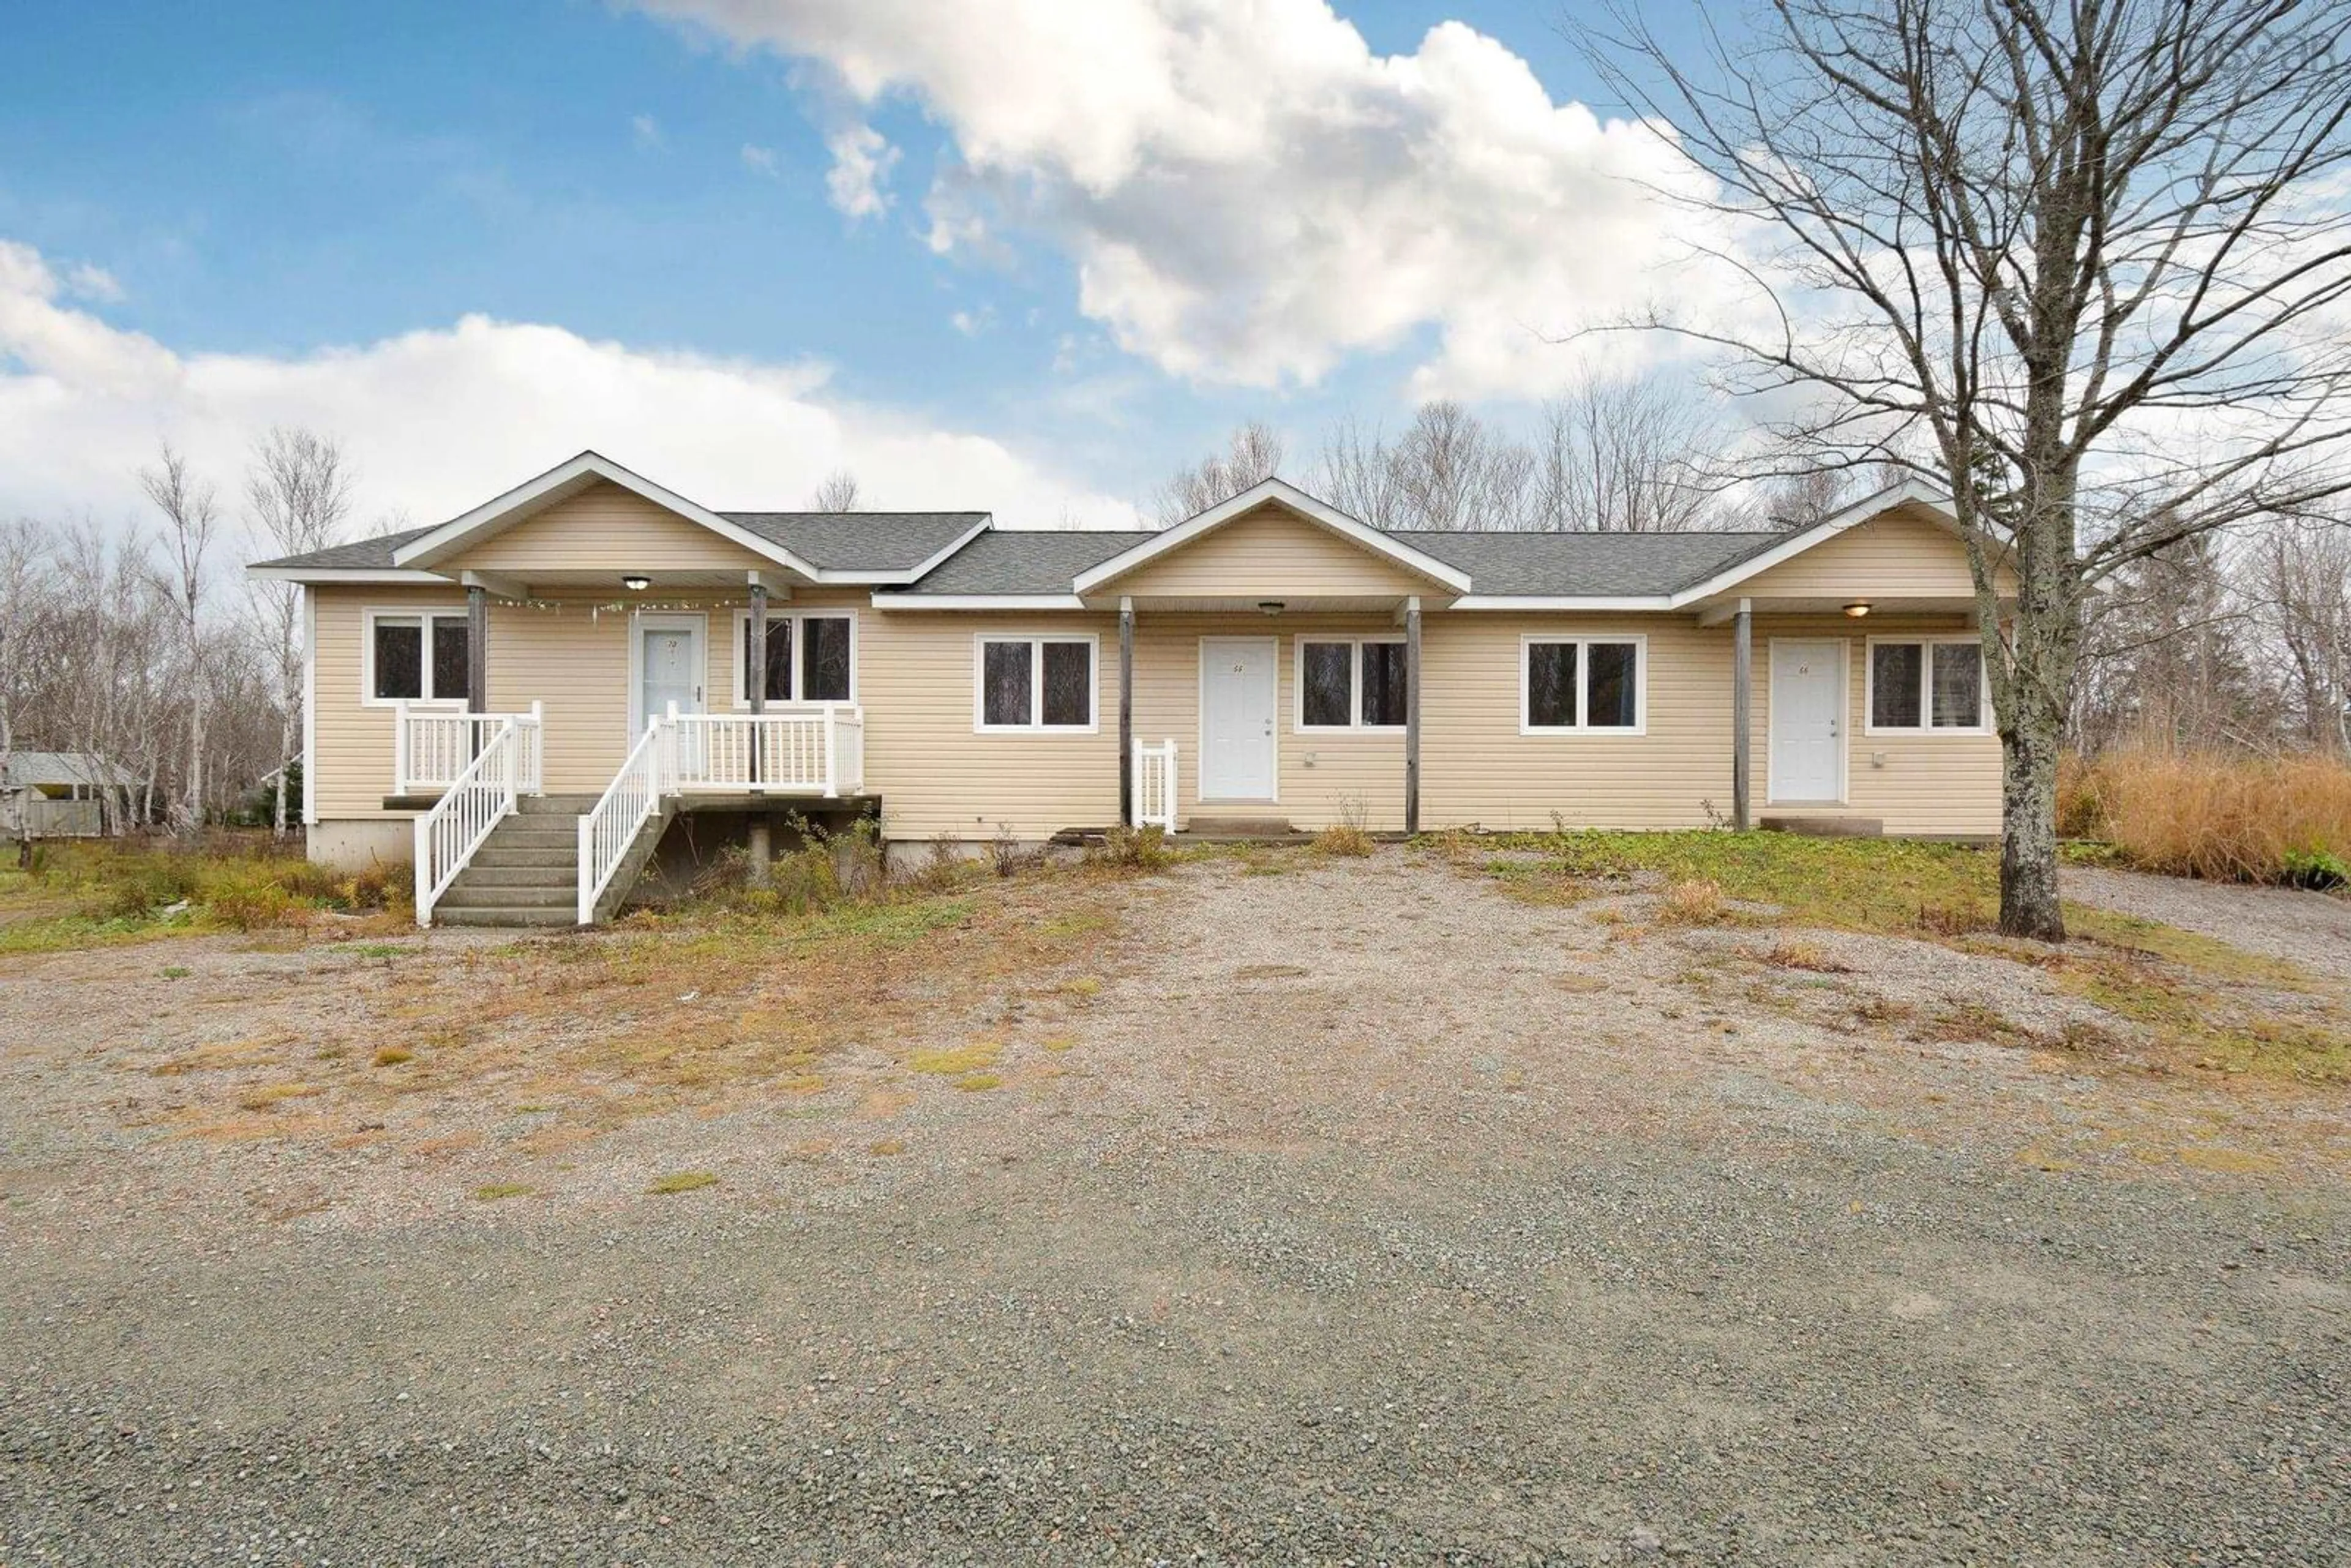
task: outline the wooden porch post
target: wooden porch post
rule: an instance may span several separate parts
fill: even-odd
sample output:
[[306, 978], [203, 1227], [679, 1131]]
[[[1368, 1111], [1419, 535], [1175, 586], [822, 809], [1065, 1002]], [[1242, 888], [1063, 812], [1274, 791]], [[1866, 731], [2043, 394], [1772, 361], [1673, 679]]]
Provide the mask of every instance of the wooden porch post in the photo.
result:
[[1740, 600], [1733, 622], [1733, 747], [1732, 821], [1734, 829], [1744, 832], [1750, 825], [1751, 756], [1751, 612], [1749, 600]]
[[1119, 808], [1121, 823], [1130, 827], [1134, 825], [1134, 800], [1133, 671], [1134, 617], [1132, 598], [1121, 597], [1119, 619], [1120, 664], [1119, 668]]
[[1418, 832], [1420, 799], [1421, 632], [1421, 604], [1417, 595], [1405, 600], [1406, 702], [1405, 748], [1405, 831], [1409, 834]]
[[[750, 606], [747, 642], [744, 652], [749, 710], [755, 720], [764, 714], [768, 646], [768, 589], [763, 581], [754, 581], [750, 588]], [[755, 809], [750, 819], [747, 838], [748, 878], [754, 885], [764, 886], [769, 882], [772, 849], [770, 825], [767, 816]], [[751, 778], [755, 785], [762, 779], [762, 727], [754, 723], [750, 759]]]
[[468, 627], [467, 706], [471, 712], [487, 713], [487, 642], [488, 622], [487, 590], [478, 583], [466, 587]]

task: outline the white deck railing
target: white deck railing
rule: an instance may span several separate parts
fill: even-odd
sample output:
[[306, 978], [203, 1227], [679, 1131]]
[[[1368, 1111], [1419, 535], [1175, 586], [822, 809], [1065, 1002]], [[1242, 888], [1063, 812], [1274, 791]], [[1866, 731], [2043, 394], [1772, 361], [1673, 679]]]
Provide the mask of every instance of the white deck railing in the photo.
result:
[[501, 716], [469, 764], [454, 779], [432, 810], [415, 820], [415, 914], [420, 925], [429, 925], [434, 906], [499, 821], [515, 810], [521, 769], [520, 721], [513, 716]]
[[1176, 742], [1171, 738], [1154, 747], [1137, 740], [1134, 746], [1132, 817], [1136, 827], [1158, 826], [1170, 834], [1176, 831], [1177, 774]]
[[831, 706], [758, 714], [669, 714], [655, 726], [668, 736], [663, 770], [665, 790], [675, 793], [804, 793], [833, 798], [862, 789], [862, 713], [852, 706]]
[[544, 737], [543, 706], [536, 701], [526, 714], [475, 713], [464, 708], [402, 702], [395, 705], [393, 795], [404, 795], [448, 789], [480, 754], [494, 728], [511, 719], [517, 728], [519, 774], [517, 788], [525, 794], [542, 792]]
[[578, 921], [582, 925], [592, 924], [596, 904], [647, 821], [658, 811], [664, 792], [663, 760], [674, 729], [658, 720], [645, 729], [596, 805], [578, 820]]

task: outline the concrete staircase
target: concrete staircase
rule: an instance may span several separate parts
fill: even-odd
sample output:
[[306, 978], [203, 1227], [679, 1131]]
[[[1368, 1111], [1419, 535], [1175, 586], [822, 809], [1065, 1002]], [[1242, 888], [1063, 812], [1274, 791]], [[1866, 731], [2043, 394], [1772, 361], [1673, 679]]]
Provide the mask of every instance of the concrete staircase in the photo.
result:
[[521, 797], [515, 814], [499, 822], [433, 910], [434, 924], [483, 927], [574, 926], [578, 922], [578, 819], [596, 805], [595, 795], [549, 795]]

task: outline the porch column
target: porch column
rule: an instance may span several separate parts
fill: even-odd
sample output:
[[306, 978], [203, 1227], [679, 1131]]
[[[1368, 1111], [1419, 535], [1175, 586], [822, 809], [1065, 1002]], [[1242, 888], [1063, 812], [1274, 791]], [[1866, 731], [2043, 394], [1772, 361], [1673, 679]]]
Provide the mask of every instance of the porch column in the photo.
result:
[[1751, 732], [1751, 614], [1750, 600], [1740, 599], [1733, 619], [1733, 745], [1732, 826], [1742, 832], [1750, 827]]
[[1133, 668], [1134, 618], [1132, 598], [1121, 597], [1119, 615], [1119, 802], [1120, 822], [1130, 827], [1134, 826]]
[[1404, 817], [1407, 834], [1419, 831], [1421, 676], [1421, 607], [1418, 596], [1407, 597], [1405, 611], [1406, 663], [1405, 674], [1406, 696]]
[[488, 621], [487, 589], [479, 583], [466, 586], [468, 629], [467, 705], [470, 712], [487, 713], [487, 641]]
[[[744, 652], [750, 712], [756, 721], [764, 712], [768, 640], [768, 589], [763, 581], [754, 580], [750, 586], [747, 639]], [[747, 844], [748, 878], [754, 885], [765, 886], [769, 879], [772, 850], [770, 826], [766, 815], [755, 810], [750, 817]], [[754, 723], [750, 758], [751, 778], [755, 785], [762, 779], [762, 727]]]

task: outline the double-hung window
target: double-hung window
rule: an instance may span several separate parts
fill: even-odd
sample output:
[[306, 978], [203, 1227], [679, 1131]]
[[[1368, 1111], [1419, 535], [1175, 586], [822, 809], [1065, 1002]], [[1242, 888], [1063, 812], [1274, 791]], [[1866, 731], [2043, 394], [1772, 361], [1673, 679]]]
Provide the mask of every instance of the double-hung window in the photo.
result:
[[1521, 734], [1642, 734], [1646, 725], [1646, 639], [1637, 637], [1530, 635], [1521, 640]]
[[1871, 638], [1867, 671], [1867, 732], [1873, 734], [1984, 733], [1988, 727], [1980, 642], [1972, 636], [1961, 638]]
[[371, 612], [368, 616], [367, 669], [363, 696], [370, 704], [405, 701], [465, 702], [469, 696], [469, 622], [465, 613]]
[[807, 612], [769, 613], [767, 624], [767, 645], [763, 653], [753, 646], [751, 617], [746, 611], [737, 613], [736, 701], [738, 706], [748, 706], [755, 678], [764, 678], [765, 703], [844, 703], [855, 700], [855, 622], [852, 615]]
[[1091, 635], [982, 636], [975, 640], [975, 729], [983, 732], [1092, 732], [1097, 727], [1097, 639]]
[[1301, 637], [1298, 641], [1296, 727], [1301, 731], [1353, 729], [1402, 729], [1406, 724], [1406, 648], [1401, 638], [1353, 639]]

